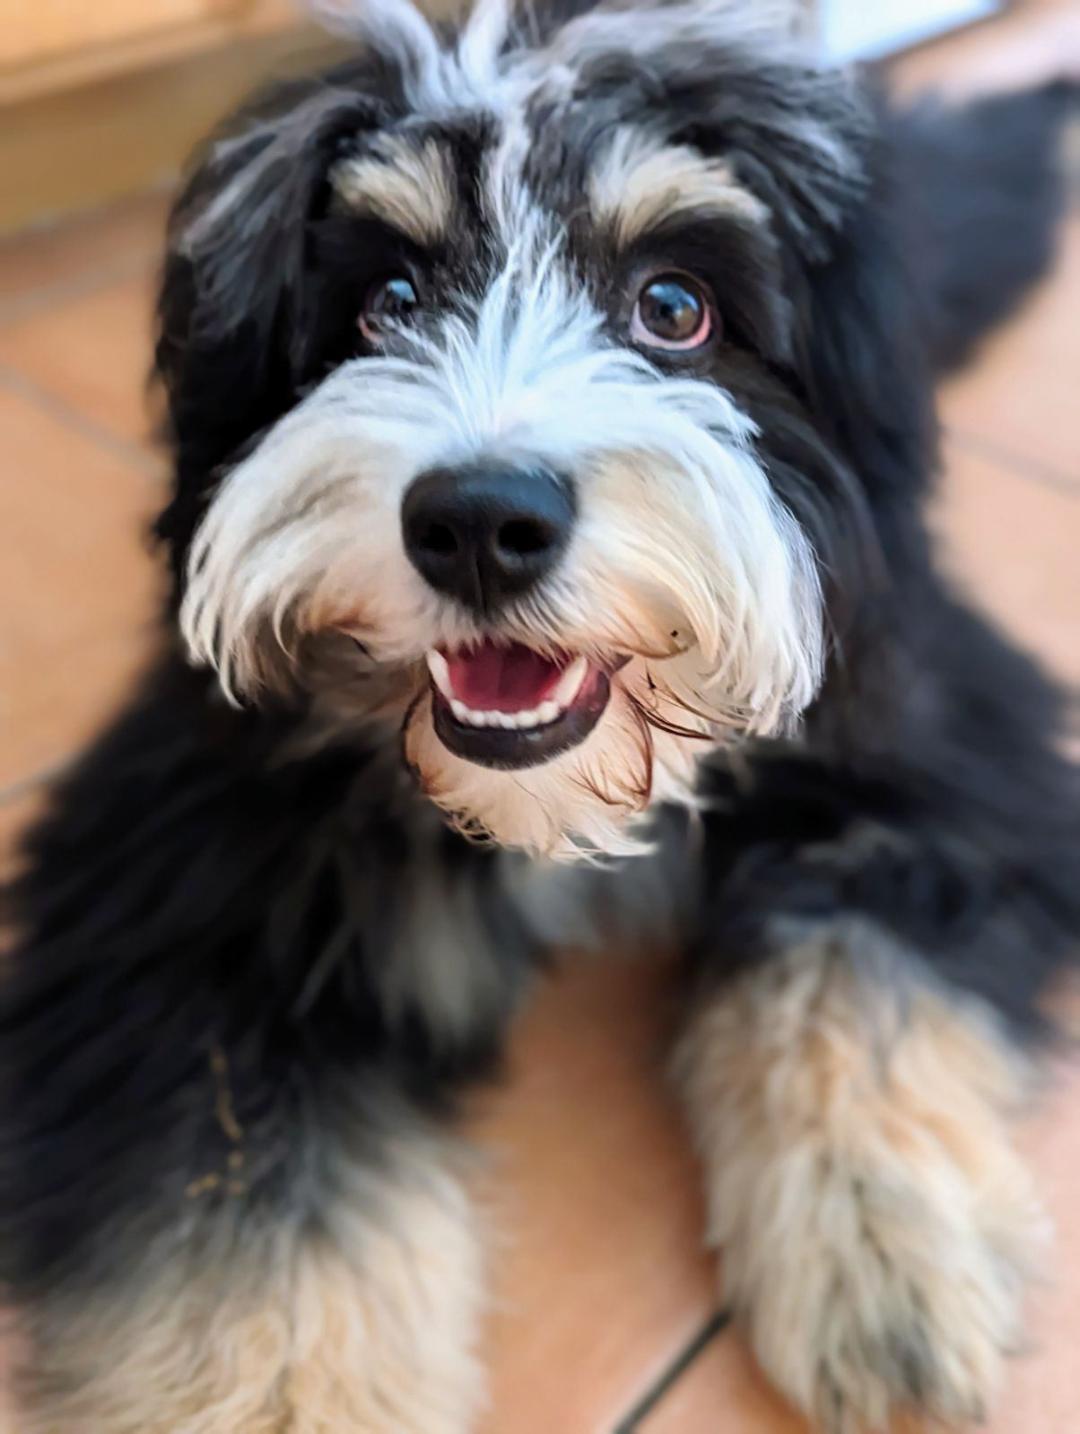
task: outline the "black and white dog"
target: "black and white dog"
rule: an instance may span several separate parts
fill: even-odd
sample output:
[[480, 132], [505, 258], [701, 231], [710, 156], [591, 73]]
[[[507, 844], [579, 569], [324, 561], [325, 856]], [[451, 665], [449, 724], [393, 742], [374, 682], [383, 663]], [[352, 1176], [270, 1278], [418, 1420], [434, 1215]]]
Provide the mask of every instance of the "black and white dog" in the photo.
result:
[[710, 1242], [723, 1249], [723, 1292], [776, 1385], [829, 1431], [881, 1430], [903, 1408], [958, 1422], [979, 1419], [1020, 1336], [1020, 1302], [1046, 1235], [1039, 1204], [1011, 1140], [1047, 1032], [1044, 996], [1080, 931], [1080, 828], [1074, 774], [1055, 752], [1061, 701], [1038, 672], [956, 602], [935, 574], [921, 512], [934, 467], [931, 384], [1042, 267], [1057, 198], [1050, 143], [1068, 96], [1055, 90], [989, 102], [970, 114], [891, 117], [851, 81], [803, 57], [781, 9], [749, 0], [576, 4], [516, 15], [486, 0], [461, 31], [442, 36], [401, 0], [321, 7], [365, 41], [354, 61], [258, 102], [210, 146], [173, 214], [157, 364], [169, 397], [177, 482], [159, 526], [176, 577], [160, 660], [129, 707], [58, 789], [8, 901], [17, 936], [2, 994], [3, 1271], [18, 1327], [21, 1434], [466, 1434], [484, 1401], [476, 1353], [483, 1254], [450, 1124], [461, 1091], [494, 1069], [510, 1015], [549, 945], [597, 929], [619, 945], [637, 927], [686, 951], [686, 1019], [674, 1065], [705, 1170]]

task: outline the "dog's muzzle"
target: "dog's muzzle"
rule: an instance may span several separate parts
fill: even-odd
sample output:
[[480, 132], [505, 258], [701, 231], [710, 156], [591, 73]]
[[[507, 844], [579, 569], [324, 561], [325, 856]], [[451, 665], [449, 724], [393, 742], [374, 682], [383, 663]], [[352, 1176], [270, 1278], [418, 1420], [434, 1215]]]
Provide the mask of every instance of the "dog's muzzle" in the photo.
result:
[[[415, 479], [402, 504], [402, 531], [407, 557], [430, 587], [479, 616], [490, 619], [511, 601], [524, 597], [553, 572], [567, 547], [576, 516], [572, 483], [545, 468], [479, 463], [467, 467], [432, 470]], [[582, 741], [602, 714], [610, 693], [608, 672], [584, 656], [563, 652], [548, 657], [520, 643], [488, 640], [466, 649], [429, 651], [435, 731], [448, 750], [476, 764], [498, 768], [518, 768], [542, 763]]]

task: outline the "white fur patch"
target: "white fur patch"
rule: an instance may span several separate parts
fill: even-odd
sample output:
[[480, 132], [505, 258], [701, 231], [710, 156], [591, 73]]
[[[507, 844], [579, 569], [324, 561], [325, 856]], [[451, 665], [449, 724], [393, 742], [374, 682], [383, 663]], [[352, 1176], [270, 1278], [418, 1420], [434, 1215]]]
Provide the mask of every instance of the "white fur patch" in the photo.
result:
[[682, 0], [678, 3], [603, 4], [561, 26], [544, 46], [531, 45], [528, 7], [515, 7], [510, 0], [477, 0], [456, 40], [446, 46], [412, 0], [305, 0], [315, 17], [331, 30], [374, 47], [401, 66], [413, 104], [438, 111], [478, 102], [499, 115], [518, 105], [528, 91], [542, 86], [547, 93], [569, 92], [580, 68], [608, 54], [627, 54], [646, 60], [675, 36], [689, 44], [768, 45], [774, 54], [790, 44], [804, 18], [796, 0]]
[[475, 103], [493, 95], [500, 78], [498, 57], [511, 25], [510, 0], [478, 0], [455, 43], [448, 47], [437, 36], [430, 22], [410, 0], [305, 0], [315, 17], [332, 31], [373, 46], [401, 66], [410, 98], [415, 105], [442, 110]]

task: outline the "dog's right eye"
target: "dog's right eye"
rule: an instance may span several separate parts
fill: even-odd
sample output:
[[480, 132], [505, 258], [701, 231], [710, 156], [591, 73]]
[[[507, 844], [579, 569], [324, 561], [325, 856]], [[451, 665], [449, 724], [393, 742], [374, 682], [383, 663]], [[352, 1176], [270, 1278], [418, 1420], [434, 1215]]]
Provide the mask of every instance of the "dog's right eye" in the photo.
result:
[[407, 322], [419, 305], [419, 297], [413, 281], [405, 275], [391, 275], [373, 284], [366, 294], [363, 306], [357, 322], [362, 334], [372, 343], [380, 342], [389, 327]]

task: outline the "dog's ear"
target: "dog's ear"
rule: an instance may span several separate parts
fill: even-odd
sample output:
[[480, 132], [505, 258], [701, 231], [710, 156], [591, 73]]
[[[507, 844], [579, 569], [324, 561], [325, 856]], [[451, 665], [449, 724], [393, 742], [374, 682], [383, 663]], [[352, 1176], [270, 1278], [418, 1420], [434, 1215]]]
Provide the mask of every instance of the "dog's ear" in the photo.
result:
[[912, 259], [915, 237], [911, 232], [911, 215], [887, 133], [877, 137], [866, 157], [868, 186], [850, 197], [830, 235], [824, 253], [800, 264], [794, 277], [796, 329], [794, 346], [798, 371], [818, 423], [824, 426], [864, 486], [885, 504], [897, 499], [905, 507], [930, 473], [934, 426], [924, 304]]
[[280, 88], [241, 115], [205, 147], [173, 208], [159, 302], [155, 368], [167, 398], [167, 434], [175, 453], [177, 491], [157, 527], [179, 566], [216, 470], [293, 403], [301, 375], [303, 327], [301, 309], [309, 221], [325, 201], [328, 172], [340, 143], [376, 122], [378, 107], [358, 76], [342, 74], [334, 83]]

